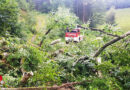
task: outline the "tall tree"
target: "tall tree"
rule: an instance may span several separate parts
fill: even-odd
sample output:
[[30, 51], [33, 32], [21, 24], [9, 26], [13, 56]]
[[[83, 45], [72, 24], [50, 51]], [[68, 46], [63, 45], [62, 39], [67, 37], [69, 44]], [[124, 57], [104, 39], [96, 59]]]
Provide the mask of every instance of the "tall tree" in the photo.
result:
[[[92, 23], [96, 21], [94, 19], [96, 18], [94, 17], [100, 14], [100, 13], [102, 14], [101, 12], [105, 12], [104, 11], [103, 9], [105, 9], [104, 5], [103, 0], [74, 0], [74, 5], [73, 3], [74, 7], [74, 11], [76, 14], [84, 24], [86, 22], [90, 20], [91, 20]], [[102, 5], [102, 10], [100, 7]], [[100, 17], [96, 17], [97, 18], [102, 18]], [[98, 12], [99, 12], [100, 12], [99, 14]], [[96, 19], [98, 20], [100, 19]]]
[[41, 12], [47, 13], [46, 12], [50, 11], [50, 5], [51, 7], [50, 3], [51, 5], [51, 0], [32, 0], [35, 5], [35, 9]]

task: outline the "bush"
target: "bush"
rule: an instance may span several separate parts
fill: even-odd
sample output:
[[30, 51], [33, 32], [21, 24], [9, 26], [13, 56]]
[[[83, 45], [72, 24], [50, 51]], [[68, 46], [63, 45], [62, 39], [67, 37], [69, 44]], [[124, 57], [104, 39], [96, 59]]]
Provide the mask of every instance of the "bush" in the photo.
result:
[[[38, 68], [38, 64], [42, 61], [44, 55], [43, 52], [42, 52], [36, 48], [32, 47], [33, 46], [29, 46], [19, 47], [17, 46], [16, 50], [15, 47], [13, 51], [13, 48], [11, 52], [14, 52], [10, 54], [7, 59], [8, 63], [10, 63], [10, 65], [14, 66], [12, 67], [17, 67], [17, 68], [21, 67], [25, 69], [27, 71], [34, 71]], [[14, 51], [15, 49], [15, 53]], [[22, 61], [22, 65], [21, 63]]]
[[0, 0], [0, 34], [5, 36], [6, 35], [9, 33], [10, 34], [14, 34], [16, 30], [17, 26], [18, 16], [18, 6], [15, 0]]
[[56, 84], [60, 84], [61, 83], [60, 76], [62, 70], [60, 70], [60, 68], [58, 64], [56, 64], [58, 63], [52, 60], [42, 60], [44, 61], [40, 64], [39, 65], [39, 69], [36, 71], [35, 72], [33, 78], [29, 81], [29, 85], [34, 86], [44, 86], [42, 85], [47, 86]]
[[5, 88], [10, 87], [16, 87], [19, 83], [19, 78], [16, 78], [11, 76], [7, 74], [5, 76], [4, 74], [3, 80], [5, 83], [4, 87], [7, 87]]
[[[105, 75], [108, 75], [114, 78], [115, 78], [115, 79], [119, 84], [120, 82], [120, 87], [121, 87], [126, 90], [130, 87], [129, 83], [130, 81], [130, 77], [129, 64], [130, 66], [129, 57], [130, 59], [129, 54], [129, 44], [128, 44], [122, 40], [123, 41], [121, 41], [116, 44], [112, 46], [106, 51], [102, 54], [103, 60], [105, 60], [106, 63], [106, 61], [110, 63], [107, 63], [107, 65], [105, 65], [104, 70], [106, 67], [106, 71], [110, 72], [109, 73]], [[102, 67], [101, 67], [102, 69], [104, 68]], [[127, 39], [126, 40], [127, 42]]]

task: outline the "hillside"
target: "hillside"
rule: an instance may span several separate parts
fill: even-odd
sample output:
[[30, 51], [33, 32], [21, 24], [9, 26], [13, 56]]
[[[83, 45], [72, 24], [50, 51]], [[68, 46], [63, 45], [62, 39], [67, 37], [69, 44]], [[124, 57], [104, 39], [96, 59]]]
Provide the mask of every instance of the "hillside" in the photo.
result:
[[130, 8], [126, 8], [128, 9], [120, 9], [116, 10], [116, 22], [121, 29], [125, 30], [125, 32], [129, 31], [130, 29]]
[[[111, 8], [112, 6], [114, 5], [105, 5], [108, 4], [107, 0], [0, 0], [0, 90], [22, 90], [20, 89], [29, 90], [129, 90], [130, 86], [130, 54], [129, 56], [130, 48], [130, 43], [129, 35], [130, 37], [129, 27], [130, 27], [129, 23], [130, 9], [120, 9]], [[110, 7], [110, 10], [106, 9], [106, 7]], [[114, 15], [116, 10], [116, 16]]]

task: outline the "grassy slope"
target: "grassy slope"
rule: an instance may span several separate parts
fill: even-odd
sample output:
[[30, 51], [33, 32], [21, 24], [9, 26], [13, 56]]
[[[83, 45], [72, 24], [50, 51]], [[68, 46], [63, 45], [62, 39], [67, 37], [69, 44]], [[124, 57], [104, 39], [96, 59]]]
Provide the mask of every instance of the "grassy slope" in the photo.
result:
[[128, 9], [120, 9], [116, 10], [116, 22], [121, 29], [125, 31], [124, 32], [130, 31], [130, 8], [126, 8]]
[[41, 15], [40, 13], [36, 15], [36, 26], [35, 26], [37, 33], [35, 40], [38, 40], [38, 38], [43, 36], [45, 32], [46, 22], [46, 15], [42, 14]]
[[[46, 19], [47, 15], [36, 12], [34, 12], [34, 18], [36, 18], [36, 25], [34, 27], [37, 33], [37, 34], [28, 33], [28, 42], [30, 43], [31, 42], [32, 43], [37, 42], [41, 42], [37, 39], [40, 37], [41, 39], [44, 34], [46, 25]], [[20, 12], [21, 16], [22, 16], [24, 17], [19, 17], [19, 22], [23, 21], [24, 22], [25, 22], [25, 18], [23, 18], [27, 16], [27, 12], [21, 10]]]

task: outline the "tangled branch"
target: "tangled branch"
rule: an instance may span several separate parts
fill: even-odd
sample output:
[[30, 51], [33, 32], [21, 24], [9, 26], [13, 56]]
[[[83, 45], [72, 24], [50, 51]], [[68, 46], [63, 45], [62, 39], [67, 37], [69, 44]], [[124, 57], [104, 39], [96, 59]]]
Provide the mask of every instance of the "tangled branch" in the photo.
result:
[[125, 33], [125, 34], [114, 39], [110, 41], [103, 46], [95, 53], [94, 57], [98, 57], [104, 49], [111, 45], [124, 38], [130, 35], [130, 32], [129, 32]]

